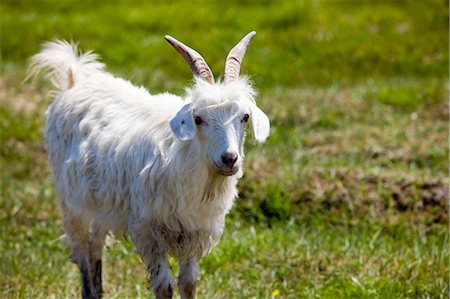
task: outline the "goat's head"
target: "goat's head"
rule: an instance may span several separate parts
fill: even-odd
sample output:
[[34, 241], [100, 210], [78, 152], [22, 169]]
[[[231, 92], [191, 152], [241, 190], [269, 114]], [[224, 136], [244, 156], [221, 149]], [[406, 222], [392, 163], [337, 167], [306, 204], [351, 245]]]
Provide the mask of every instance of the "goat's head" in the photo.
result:
[[187, 90], [186, 103], [170, 121], [170, 127], [177, 138], [183, 141], [187, 141], [196, 138], [201, 145], [203, 156], [210, 167], [223, 175], [234, 175], [241, 169], [243, 157], [243, 146], [245, 135], [245, 127], [248, 120], [252, 122], [253, 136], [257, 141], [262, 142], [268, 137], [270, 129], [269, 119], [256, 105], [254, 98], [255, 93], [248, 79], [244, 77], [239, 77], [240, 66], [247, 47], [256, 32], [251, 32], [244, 37], [230, 52], [227, 57], [223, 82], [215, 82], [212, 72], [203, 58], [199, 53], [171, 37], [166, 35], [167, 40], [184, 58], [188, 63], [195, 77], [195, 85]]

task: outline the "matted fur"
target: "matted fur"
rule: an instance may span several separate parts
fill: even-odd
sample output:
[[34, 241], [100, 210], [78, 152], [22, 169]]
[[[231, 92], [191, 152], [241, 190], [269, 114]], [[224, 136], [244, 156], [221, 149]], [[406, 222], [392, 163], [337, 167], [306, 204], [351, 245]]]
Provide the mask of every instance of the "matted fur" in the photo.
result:
[[[85, 263], [84, 232], [92, 221], [104, 230], [130, 233], [146, 263], [159, 263], [154, 254], [144, 252], [156, 243], [165, 251], [172, 253], [182, 263], [186, 263], [191, 274], [179, 274], [184, 277], [197, 277], [197, 266], [190, 267], [189, 261], [197, 262], [215, 246], [223, 232], [225, 216], [230, 209], [237, 194], [236, 185], [238, 178], [242, 176], [242, 166], [234, 175], [224, 176], [216, 172], [207, 161], [210, 157], [200, 136], [188, 141], [177, 140], [168, 123], [184, 105], [189, 104], [191, 112], [198, 111], [219, 118], [224, 125], [255, 107], [255, 93], [246, 77], [227, 83], [210, 84], [198, 78], [188, 90], [183, 98], [166, 93], [151, 95], [144, 88], [134, 86], [128, 81], [114, 77], [105, 71], [103, 64], [98, 62], [95, 53], [79, 54], [75, 46], [63, 41], [54, 41], [46, 44], [41, 52], [32, 58], [30, 74], [37, 73], [41, 70], [48, 70], [58, 94], [46, 113], [48, 118], [45, 130], [45, 142], [56, 183], [58, 197], [64, 212], [68, 242], [74, 251], [72, 257], [79, 265]], [[242, 151], [244, 135], [238, 135], [240, 140], [228, 140], [229, 147], [234, 146], [239, 153], [241, 166], [243, 157]], [[171, 284], [170, 277], [158, 277], [159, 284]], [[101, 248], [92, 249], [101, 252]]]

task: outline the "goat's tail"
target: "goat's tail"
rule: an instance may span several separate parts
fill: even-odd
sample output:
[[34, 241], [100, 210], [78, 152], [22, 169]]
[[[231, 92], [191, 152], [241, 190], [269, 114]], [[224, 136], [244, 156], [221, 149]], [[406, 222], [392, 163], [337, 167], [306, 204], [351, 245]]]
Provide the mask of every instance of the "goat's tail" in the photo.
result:
[[37, 76], [41, 71], [45, 71], [53, 84], [58, 91], [64, 91], [70, 88], [85, 77], [92, 73], [104, 70], [104, 64], [98, 61], [99, 56], [91, 51], [84, 53], [79, 52], [76, 45], [62, 40], [55, 40], [44, 44], [41, 52], [32, 57], [26, 80], [33, 76]]

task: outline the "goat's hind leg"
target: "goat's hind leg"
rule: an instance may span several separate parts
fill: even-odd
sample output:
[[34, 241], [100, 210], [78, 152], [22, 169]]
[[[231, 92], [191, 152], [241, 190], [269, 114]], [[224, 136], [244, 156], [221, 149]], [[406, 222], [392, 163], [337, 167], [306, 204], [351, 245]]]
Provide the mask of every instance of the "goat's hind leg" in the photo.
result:
[[108, 231], [104, 226], [99, 223], [95, 222], [92, 225], [90, 240], [90, 271], [94, 286], [96, 290], [98, 297], [101, 298], [103, 294], [102, 281], [102, 258], [106, 235]]
[[91, 273], [90, 264], [90, 244], [89, 221], [80, 216], [75, 214], [63, 206], [64, 219], [63, 223], [63, 227], [66, 234], [66, 240], [71, 249], [71, 259], [78, 267], [80, 271], [82, 283], [82, 298], [98, 298], [97, 292], [94, 285]]

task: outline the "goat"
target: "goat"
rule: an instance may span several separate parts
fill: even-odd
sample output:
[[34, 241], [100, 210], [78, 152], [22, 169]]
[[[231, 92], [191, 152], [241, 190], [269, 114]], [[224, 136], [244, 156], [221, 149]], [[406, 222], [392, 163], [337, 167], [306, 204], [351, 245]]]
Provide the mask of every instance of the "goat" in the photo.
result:
[[129, 234], [149, 272], [149, 281], [157, 298], [172, 298], [174, 288], [167, 257], [169, 253], [179, 261], [178, 289], [182, 298], [195, 298], [196, 283], [199, 278], [199, 262], [218, 242], [223, 232], [225, 218], [237, 195], [236, 181], [242, 176], [243, 150], [246, 123], [250, 118], [255, 139], [260, 142], [266, 141], [270, 130], [269, 118], [256, 106], [254, 90], [248, 78], [239, 76], [240, 66], [246, 50], [255, 33], [250, 31], [227, 55], [223, 81], [216, 82], [208, 65], [199, 53], [169, 36], [164, 37], [182, 56], [189, 65], [195, 78], [192, 86], [186, 89], [184, 96], [180, 97], [167, 93], [152, 95], [142, 87], [135, 87], [128, 81], [114, 77], [105, 71], [96, 54], [90, 52], [80, 53], [75, 45], [64, 41], [54, 41], [44, 44], [42, 51], [31, 58], [30, 76], [46, 70], [57, 90], [55, 99], [48, 109], [45, 133], [45, 142], [63, 215], [63, 227], [68, 245], [71, 249], [71, 259], [78, 267], [82, 278], [82, 298], [100, 298], [103, 292], [101, 275], [104, 240], [109, 231]]

